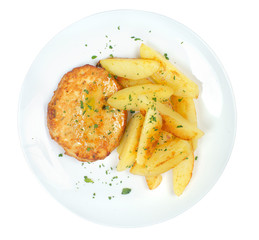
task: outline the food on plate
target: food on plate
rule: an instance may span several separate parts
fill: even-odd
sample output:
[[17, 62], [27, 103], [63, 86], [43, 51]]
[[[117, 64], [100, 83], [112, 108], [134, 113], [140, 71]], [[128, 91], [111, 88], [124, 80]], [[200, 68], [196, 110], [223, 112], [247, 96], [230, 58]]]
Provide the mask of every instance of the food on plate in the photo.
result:
[[58, 85], [57, 89], [48, 105], [47, 118], [47, 123], [50, 135], [58, 144], [62, 146], [67, 154], [81, 161], [94, 161], [99, 159], [103, 159], [107, 156], [119, 145], [119, 141], [124, 131], [127, 119], [127, 112], [123, 110], [119, 110], [110, 106], [107, 102], [108, 98], [122, 88], [114, 78], [106, 70], [89, 65], [84, 66], [75, 68], [71, 71], [65, 74]]
[[137, 154], [136, 159], [135, 159], [138, 164], [144, 164], [146, 159], [149, 159], [152, 155], [154, 150], [157, 145], [159, 138], [160, 134], [160, 130], [162, 126], [162, 118], [160, 114], [156, 109], [151, 107], [147, 110], [141, 133], [139, 140]]
[[137, 156], [137, 154], [138, 142], [140, 137], [142, 126], [143, 126], [144, 118], [141, 113], [138, 113], [133, 115], [133, 116], [130, 120], [127, 126], [124, 134], [120, 144], [117, 150], [119, 154], [119, 162], [117, 166], [117, 171], [122, 171], [126, 169], [126, 168], [130, 168], [134, 163]]
[[[144, 176], [149, 190], [155, 190], [162, 182], [162, 174], [170, 170], [173, 174], [173, 189], [177, 197], [181, 195], [191, 179], [194, 165], [194, 152], [197, 147], [198, 140], [205, 133], [197, 127], [197, 119], [194, 98], [198, 98], [199, 92], [198, 85], [177, 69], [166, 57], [142, 43], [140, 50], [141, 59], [133, 58], [112, 58], [99, 60], [97, 67], [87, 65], [76, 68], [64, 75], [48, 106], [48, 115], [47, 122], [51, 137], [63, 147], [68, 155], [72, 156], [81, 161], [93, 161], [106, 158], [118, 145], [117, 151], [119, 155], [119, 160], [117, 166], [117, 171], [129, 170], [131, 174]], [[131, 117], [127, 123], [127, 111], [131, 112]]]
[[173, 88], [175, 96], [186, 97], [198, 98], [199, 92], [199, 90], [198, 85], [191, 80], [185, 75], [181, 72], [168, 60], [161, 54], [149, 47], [144, 44], [142, 44], [140, 48], [140, 54], [141, 58], [146, 59], [151, 59], [156, 61], [160, 63], [160, 67], [159, 70], [154, 73], [151, 77], [153, 80], [159, 84], [165, 84]]
[[144, 108], [147, 106], [143, 106], [143, 100], [142, 103], [139, 99], [140, 95], [144, 97], [148, 100], [153, 102], [154, 101], [167, 101], [173, 93], [173, 91], [170, 87], [156, 84], [143, 84], [145, 85], [141, 85], [125, 88], [112, 95], [108, 100], [108, 104], [113, 107], [118, 109], [125, 110], [129, 110], [138, 111]]
[[146, 78], [159, 70], [160, 64], [158, 61], [156, 61], [148, 59], [140, 59], [118, 58], [108, 58], [110, 59], [106, 59], [100, 60], [99, 64], [105, 69], [115, 76], [122, 77], [135, 80], [140, 79]]

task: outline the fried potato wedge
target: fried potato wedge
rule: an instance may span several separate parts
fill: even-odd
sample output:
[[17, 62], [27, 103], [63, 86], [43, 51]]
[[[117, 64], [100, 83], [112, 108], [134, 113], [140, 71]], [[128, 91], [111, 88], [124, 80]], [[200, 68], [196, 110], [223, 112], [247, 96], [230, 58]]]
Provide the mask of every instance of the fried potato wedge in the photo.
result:
[[173, 172], [173, 188], [176, 195], [179, 196], [181, 195], [190, 181], [192, 175], [194, 164], [194, 153], [192, 152], [186, 159], [181, 162], [172, 170]]
[[100, 60], [100, 65], [105, 69], [112, 74], [117, 76], [135, 80], [140, 79], [146, 78], [157, 72], [160, 67], [160, 63], [158, 61], [147, 59], [141, 59], [119, 58], [109, 58], [111, 59], [106, 59]]
[[173, 168], [178, 164], [185, 159], [192, 153], [192, 149], [191, 144], [187, 141], [176, 138], [156, 148], [150, 159], [146, 161], [147, 162], [143, 165], [142, 165], [135, 163], [131, 169], [130, 170], [131, 173], [136, 175], [147, 176], [156, 176], [165, 172]]
[[[192, 98], [182, 97], [180, 98], [176, 96], [172, 96], [171, 99], [173, 105], [173, 109], [177, 112], [192, 124], [197, 127], [197, 121], [196, 110], [195, 106], [194, 101]], [[191, 141], [194, 151], [197, 147], [198, 138], [194, 137]]]
[[142, 127], [143, 126], [144, 118], [141, 114], [142, 113], [137, 113], [131, 118], [127, 126], [124, 134], [122, 138], [120, 146], [118, 147], [119, 155], [119, 162], [117, 166], [117, 171], [122, 171], [132, 166], [134, 163], [136, 159], [137, 153], [137, 148], [139, 141], [140, 136]]
[[[173, 94], [173, 90], [169, 87], [155, 84], [145, 84], [143, 85], [135, 86], [122, 89], [111, 96], [107, 101], [109, 105], [115, 108], [123, 110], [129, 110], [138, 111], [142, 109], [143, 107], [139, 99], [140, 96], [144, 96], [149, 100], [155, 99], [156, 101], [160, 101], [162, 102], [167, 100]], [[150, 106], [146, 106], [146, 110], [148, 107]]]
[[145, 162], [145, 167], [149, 170], [156, 168], [161, 166], [162, 165], [169, 166], [171, 167], [167, 170], [174, 167], [183, 160], [188, 157], [188, 156], [192, 151], [192, 149], [189, 142], [178, 138], [176, 138], [172, 140], [167, 142], [156, 148], [150, 159]]
[[154, 150], [157, 145], [158, 139], [159, 141], [160, 130], [162, 126], [162, 118], [160, 114], [157, 110], [153, 108], [149, 108], [146, 113], [139, 141], [136, 162], [141, 165], [145, 163], [146, 159], [150, 158]]
[[160, 67], [158, 71], [157, 71], [151, 76], [156, 82], [161, 84], [165, 84], [171, 87], [175, 91], [174, 95], [182, 97], [187, 97], [198, 98], [199, 92], [199, 90], [198, 85], [191, 80], [180, 71], [169, 61], [161, 54], [149, 47], [144, 44], [142, 44], [140, 48], [140, 54], [141, 58], [146, 59], [151, 59], [159, 62], [160, 63]]
[[151, 84], [153, 83], [150, 79], [146, 78], [136, 80], [124, 78], [122, 77], [117, 77], [116, 79], [119, 84], [124, 88], [136, 86], [141, 85], [147, 84]]
[[155, 176], [147, 176], [145, 177], [146, 181], [147, 184], [150, 190], [153, 190], [159, 186], [162, 180], [162, 175], [159, 175]]
[[[159, 175], [155, 176], [145, 176], [146, 182], [150, 190], [152, 190], [158, 187], [160, 184], [162, 180], [162, 175]], [[168, 141], [172, 140], [175, 137], [172, 134], [164, 131], [161, 131], [160, 134], [157, 145], [161, 145], [167, 142]]]
[[192, 124], [178, 113], [169, 107], [165, 105], [158, 102], [156, 104], [158, 110], [161, 114], [163, 119], [163, 127], [162, 129], [173, 134], [175, 136], [185, 140], [189, 140], [195, 138], [199, 138], [205, 134], [202, 131]]

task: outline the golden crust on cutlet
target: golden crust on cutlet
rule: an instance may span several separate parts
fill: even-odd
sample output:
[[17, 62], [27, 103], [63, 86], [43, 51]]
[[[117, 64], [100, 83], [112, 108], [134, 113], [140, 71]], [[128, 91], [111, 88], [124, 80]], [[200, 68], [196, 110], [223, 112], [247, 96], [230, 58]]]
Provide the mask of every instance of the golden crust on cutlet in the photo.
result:
[[58, 85], [58, 87], [48, 105], [47, 118], [47, 124], [50, 135], [58, 144], [62, 146], [67, 154], [81, 161], [93, 161], [103, 159], [111, 153], [118, 145], [126, 125], [127, 116], [127, 112], [110, 107], [107, 103], [107, 99], [116, 92], [122, 88], [116, 81], [106, 70], [89, 65], [75, 68], [71, 71], [65, 74]]

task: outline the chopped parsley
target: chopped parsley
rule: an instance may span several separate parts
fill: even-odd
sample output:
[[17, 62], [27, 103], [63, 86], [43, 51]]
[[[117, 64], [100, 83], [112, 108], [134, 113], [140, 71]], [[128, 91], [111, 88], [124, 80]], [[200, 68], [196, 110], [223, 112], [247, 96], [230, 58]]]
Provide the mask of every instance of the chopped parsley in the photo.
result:
[[57, 156], [59, 157], [63, 157], [63, 154], [61, 153]]
[[179, 101], [177, 102], [180, 102], [184, 99], [182, 98], [181, 98], [177, 100]]
[[183, 126], [182, 125], [178, 125], [177, 128], [183, 128]]
[[150, 118], [150, 123], [154, 122], [152, 121], [156, 122], [156, 118], [153, 114]]
[[133, 41], [140, 41], [138, 40], [142, 41], [142, 39], [140, 38], [138, 38], [134, 36], [130, 37], [135, 40]]
[[129, 101], [132, 101], [132, 97], [130, 93], [129, 97]]
[[98, 128], [98, 124], [94, 124], [94, 128]]
[[195, 159], [196, 161], [198, 158], [198, 156], [196, 156]]
[[168, 54], [166, 53], [164, 53], [164, 57], [168, 60], [169, 60]]
[[84, 93], [85, 91], [88, 95], [89, 93], [90, 92], [86, 89], [84, 89]]
[[80, 104], [81, 109], [85, 108], [84, 107], [83, 101], [81, 99]]
[[131, 191], [131, 189], [129, 188], [123, 188], [121, 194], [125, 195], [130, 193]]
[[95, 59], [98, 57], [95, 55], [94, 55], [90, 58]]
[[108, 55], [112, 58], [114, 58], [113, 54]]
[[120, 26], [118, 26], [117, 29], [120, 30]]
[[94, 181], [86, 176], [84, 176], [84, 181], [87, 183], [94, 183]]
[[89, 147], [87, 147], [87, 151], [90, 151], [92, 149]]

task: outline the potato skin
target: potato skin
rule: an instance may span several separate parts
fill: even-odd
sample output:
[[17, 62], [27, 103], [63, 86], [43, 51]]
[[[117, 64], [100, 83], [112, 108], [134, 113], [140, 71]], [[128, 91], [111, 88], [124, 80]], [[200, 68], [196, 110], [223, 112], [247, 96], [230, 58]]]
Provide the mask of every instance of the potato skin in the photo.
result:
[[75, 68], [71, 71], [65, 74], [58, 85], [58, 87], [48, 105], [47, 116], [47, 124], [51, 138], [64, 148], [66, 154], [75, 158], [80, 161], [93, 161], [103, 159], [111, 153], [117, 146], [126, 126], [127, 112], [113, 108], [108, 105], [107, 100], [114, 93], [121, 89], [120, 85], [116, 81], [106, 70], [89, 65]]

